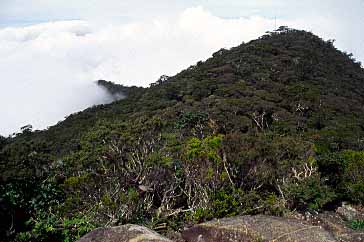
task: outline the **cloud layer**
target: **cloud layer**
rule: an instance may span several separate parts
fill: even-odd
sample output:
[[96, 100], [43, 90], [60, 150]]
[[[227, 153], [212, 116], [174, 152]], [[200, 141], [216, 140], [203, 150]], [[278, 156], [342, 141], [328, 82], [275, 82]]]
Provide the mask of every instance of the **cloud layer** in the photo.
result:
[[[0, 95], [0, 134], [7, 135], [18, 130], [22, 125], [31, 124], [39, 130], [56, 123], [72, 112], [79, 111], [89, 106], [111, 101], [106, 93], [94, 84], [95, 80], [104, 79], [127, 85], [147, 86], [163, 74], [172, 75], [196, 62], [207, 58], [218, 49], [231, 47], [258, 37], [268, 30], [273, 30], [275, 23], [274, 19], [254, 16], [248, 18], [228, 19], [215, 16], [201, 7], [189, 8], [178, 14], [125, 24], [96, 25], [85, 21], [62, 21], [40, 24], [19, 28], [0, 28], [0, 71], [2, 75], [0, 79], [1, 88]], [[278, 18], [277, 25], [285, 25], [312, 30], [326, 38], [336, 38], [328, 18], [321, 18], [319, 25], [316, 18], [305, 21], [299, 19], [286, 21]], [[345, 48], [345, 37], [342, 41], [337, 41]], [[352, 52], [350, 45], [347, 50]]]

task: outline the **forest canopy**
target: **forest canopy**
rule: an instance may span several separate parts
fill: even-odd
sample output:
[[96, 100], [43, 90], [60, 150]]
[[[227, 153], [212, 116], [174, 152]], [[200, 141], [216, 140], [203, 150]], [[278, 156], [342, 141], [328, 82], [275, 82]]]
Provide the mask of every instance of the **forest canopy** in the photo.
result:
[[228, 50], [221, 49], [205, 62], [199, 62], [171, 77], [164, 76], [148, 88], [126, 87], [103, 81], [97, 82], [113, 94], [121, 92], [124, 96], [111, 104], [96, 106], [71, 115], [56, 125], [42, 131], [32, 131], [29, 125], [14, 137], [0, 137], [0, 236], [9, 241], [74, 241], [87, 232], [97, 227], [133, 223], [141, 224], [158, 230], [178, 230], [184, 226], [211, 219], [242, 214], [266, 214], [279, 216], [292, 211], [317, 211], [332, 210], [343, 201], [364, 205], [364, 69], [351, 55], [335, 49], [332, 40], [325, 41], [311, 33], [284, 26], [257, 39]]

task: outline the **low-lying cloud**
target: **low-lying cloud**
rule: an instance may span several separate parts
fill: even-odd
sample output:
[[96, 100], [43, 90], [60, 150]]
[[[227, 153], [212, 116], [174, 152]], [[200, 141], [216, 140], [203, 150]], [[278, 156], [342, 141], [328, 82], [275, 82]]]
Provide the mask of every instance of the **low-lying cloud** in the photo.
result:
[[[163, 74], [172, 75], [196, 62], [207, 58], [214, 52], [223, 47], [228, 48], [258, 37], [268, 30], [274, 29], [275, 25], [274, 19], [254, 16], [248, 18], [228, 19], [217, 17], [200, 7], [187, 9], [178, 15], [158, 18], [148, 21], [102, 26], [95, 25], [84, 21], [66, 21], [52, 22], [17, 28], [6, 28], [0, 29], [0, 82], [1, 86], [0, 97], [0, 134], [8, 135], [19, 130], [21, 126], [31, 124], [37, 129], [43, 129], [62, 120], [65, 116], [93, 105], [109, 102], [110, 98], [106, 92], [94, 84], [96, 80], [103, 79], [126, 85], [147, 86]], [[305, 22], [300, 20], [290, 21], [277, 20], [279, 25], [283, 24], [293, 27], [305, 28], [316, 20]], [[323, 33], [325, 38], [335, 38], [327, 25], [317, 25], [313, 28], [306, 28], [319, 34]]]

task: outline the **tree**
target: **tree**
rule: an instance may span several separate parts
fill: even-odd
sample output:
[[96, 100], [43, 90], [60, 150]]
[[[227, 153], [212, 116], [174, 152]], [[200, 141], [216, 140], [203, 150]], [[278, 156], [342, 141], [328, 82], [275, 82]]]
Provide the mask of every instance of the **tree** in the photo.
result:
[[4, 147], [7, 141], [7, 138], [4, 137], [0, 135], [0, 150]]
[[22, 127], [21, 128], [22, 133], [25, 134], [31, 133], [33, 129], [33, 126], [29, 124], [27, 125], [26, 125]]

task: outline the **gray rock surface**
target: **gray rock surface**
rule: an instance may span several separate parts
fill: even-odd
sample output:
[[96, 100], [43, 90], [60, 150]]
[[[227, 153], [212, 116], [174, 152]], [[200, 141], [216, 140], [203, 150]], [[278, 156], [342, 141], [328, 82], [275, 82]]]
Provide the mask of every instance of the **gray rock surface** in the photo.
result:
[[357, 209], [352, 206], [345, 203], [343, 203], [341, 207], [337, 208], [336, 213], [340, 215], [341, 217], [347, 221], [349, 221], [357, 219], [364, 219], [364, 217], [362, 213], [357, 210]]
[[309, 222], [314, 225], [318, 225], [322, 226], [325, 230], [329, 231], [338, 241], [349, 242], [357, 242], [364, 241], [364, 231], [356, 230], [354, 230], [348, 227], [348, 222], [344, 220], [343, 219], [339, 214], [332, 212], [325, 212], [323, 213], [317, 214], [317, 215], [309, 219]]
[[129, 224], [121, 226], [106, 228], [99, 228], [90, 232], [81, 238], [78, 242], [170, 242], [172, 241], [147, 228], [142, 226]]
[[[292, 213], [290, 217], [275, 217], [262, 215], [250, 216], [239, 216], [211, 221], [193, 226], [180, 233], [171, 231], [167, 231], [167, 238], [145, 227], [130, 224], [116, 227], [106, 228], [99, 228], [85, 235], [77, 242], [129, 242], [169, 242], [173, 241], [178, 242], [261, 242], [334, 242], [338, 241], [343, 242], [357, 242], [364, 241], [364, 231], [360, 230], [354, 230], [348, 227], [347, 214], [343, 209], [345, 216], [339, 212], [327, 212], [303, 215], [298, 213]], [[362, 211], [357, 210], [354, 217], [363, 216]], [[349, 209], [351, 215], [353, 210]]]
[[210, 221], [202, 224], [196, 225], [182, 232], [182, 238], [189, 242], [225, 242], [250, 241], [255, 242], [260, 241], [279, 242], [331, 242], [338, 241], [333, 235], [320, 226], [315, 226], [296, 219], [275, 217], [260, 215], [255, 216], [241, 216]]

